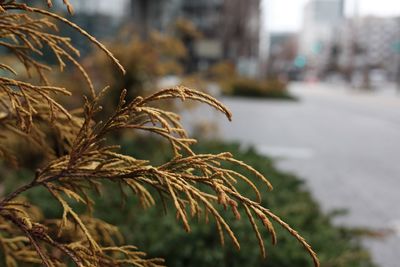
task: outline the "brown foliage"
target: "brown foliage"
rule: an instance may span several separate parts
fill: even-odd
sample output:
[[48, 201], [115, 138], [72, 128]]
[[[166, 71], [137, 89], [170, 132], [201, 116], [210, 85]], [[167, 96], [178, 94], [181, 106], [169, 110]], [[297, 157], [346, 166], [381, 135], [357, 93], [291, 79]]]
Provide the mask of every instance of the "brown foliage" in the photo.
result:
[[[4, 160], [16, 161], [18, 156], [12, 156], [13, 148], [8, 142], [11, 137], [22, 142], [27, 141], [46, 156], [33, 179], [2, 198], [0, 202], [0, 243], [5, 265], [11, 267], [35, 263], [47, 266], [68, 266], [71, 262], [78, 266], [163, 266], [163, 259], [149, 259], [134, 246], [124, 245], [123, 238], [115, 227], [93, 217], [89, 211], [95, 207], [91, 198], [92, 192], [100, 191], [106, 180], [130, 189], [138, 198], [144, 207], [161, 204], [152, 194], [157, 191], [162, 201], [171, 201], [176, 208], [177, 218], [182, 223], [185, 230], [190, 231], [190, 217], [200, 217], [213, 218], [218, 227], [222, 244], [226, 233], [238, 249], [240, 243], [224, 217], [216, 208], [219, 204], [232, 212], [239, 221], [244, 214], [251, 223], [258, 238], [261, 252], [265, 257], [264, 241], [258, 230], [259, 222], [270, 231], [272, 242], [276, 241], [272, 220], [285, 228], [300, 242], [313, 258], [315, 265], [319, 265], [316, 255], [302, 237], [268, 209], [260, 205], [261, 194], [249, 177], [223, 167], [222, 162], [233, 162], [253, 174], [253, 178], [263, 180], [267, 187], [272, 188], [267, 179], [245, 163], [235, 160], [229, 153], [196, 155], [189, 146], [196, 141], [189, 138], [182, 127], [176, 114], [154, 107], [154, 102], [175, 98], [202, 102], [222, 112], [230, 119], [232, 115], [221, 103], [206, 94], [184, 87], [166, 89], [146, 97], [137, 97], [129, 102], [125, 102], [126, 90], [122, 91], [117, 107], [105, 121], [95, 121], [96, 114], [102, 110], [99, 103], [108, 89], [97, 91], [84, 69], [77, 60], [79, 53], [71, 44], [70, 39], [58, 35], [55, 21], [65, 23], [78, 31], [101, 49], [124, 73], [124, 69], [113, 55], [99, 42], [76, 25], [58, 15], [44, 9], [31, 7], [13, 0], [0, 1], [0, 46], [4, 47], [22, 63], [28, 73], [36, 72], [41, 80], [37, 82], [20, 81], [12, 65], [0, 64], [0, 68], [10, 75], [0, 77], [0, 126], [2, 130], [0, 154]], [[147, 161], [139, 160], [118, 152], [118, 146], [107, 144], [105, 140], [111, 133], [125, 129], [147, 131], [168, 139], [175, 154], [173, 159], [160, 166], [153, 166]], [[44, 47], [49, 47], [56, 57], [61, 72], [69, 61], [81, 72], [88, 85], [88, 96], [84, 96], [84, 106], [78, 110], [68, 110], [56, 100], [58, 95], [71, 95], [67, 89], [51, 86], [48, 77], [51, 67], [40, 62]], [[22, 193], [37, 187], [44, 187], [60, 205], [63, 212], [61, 218], [43, 218], [38, 207], [21, 197]], [[256, 198], [242, 195], [234, 185], [241, 181], [254, 189]], [[88, 212], [80, 215], [72, 206], [70, 202], [80, 202], [88, 207]], [[56, 146], [48, 141], [50, 135], [56, 138]], [[64, 0], [68, 10], [72, 13], [72, 6]], [[51, 7], [51, 0], [46, 2]]]

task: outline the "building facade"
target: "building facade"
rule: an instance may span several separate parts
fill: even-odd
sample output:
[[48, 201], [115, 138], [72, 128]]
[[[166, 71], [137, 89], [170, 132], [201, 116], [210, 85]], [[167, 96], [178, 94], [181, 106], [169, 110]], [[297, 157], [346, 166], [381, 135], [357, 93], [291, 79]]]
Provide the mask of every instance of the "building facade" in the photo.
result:
[[[143, 37], [153, 30], [164, 32], [168, 31], [180, 17], [191, 22], [203, 36], [190, 45], [192, 52], [192, 71], [203, 70], [218, 61], [229, 60], [235, 64], [240, 74], [247, 76], [257, 76], [259, 71], [260, 38], [261, 24], [261, 0], [139, 0], [87, 0], [83, 1], [77, 0], [71, 0], [80, 16], [95, 16], [103, 18], [96, 25], [92, 25], [90, 29], [101, 36], [107, 29], [101, 21], [114, 26], [122, 19], [127, 19]], [[115, 27], [111, 29], [115, 32]]]
[[129, 0], [115, 0], [111, 1], [105, 0], [69, 0], [74, 7], [77, 12], [82, 12], [90, 14], [100, 14], [113, 17], [115, 18], [119, 18], [127, 14], [127, 9], [129, 6]]
[[238, 0], [135, 0], [130, 0], [130, 16], [141, 29], [147, 32], [153, 29], [164, 31], [179, 18], [183, 18], [192, 23], [202, 33], [203, 37], [195, 41], [193, 45], [195, 66], [196, 71], [206, 69], [215, 62], [222, 60], [230, 60], [235, 63], [240, 73], [247, 76], [254, 76], [258, 74], [258, 62], [260, 38], [260, 25], [261, 21], [260, 6], [260, 0], [248, 0], [246, 1]]
[[314, 75], [319, 76], [325, 71], [329, 64], [334, 48], [335, 40], [339, 26], [344, 19], [344, 0], [312, 0], [306, 4], [304, 11], [304, 17], [303, 26], [300, 35], [300, 53], [307, 61], [307, 66], [310, 72], [314, 72]]
[[395, 82], [399, 74], [400, 62], [400, 18], [392, 17], [385, 18], [369, 16], [365, 17], [348, 19], [343, 22], [338, 35], [339, 39], [339, 45], [340, 51], [338, 61], [340, 69], [347, 73], [350, 79], [356, 76], [363, 76], [368, 75], [362, 79], [369, 79], [371, 74], [380, 72], [384, 79]]
[[260, 53], [261, 17], [261, 0], [249, 0], [245, 1], [237, 0], [224, 0], [223, 26], [222, 24], [223, 39], [224, 57], [237, 62], [237, 68], [239, 73], [245, 76], [254, 77], [259, 75], [260, 65]]

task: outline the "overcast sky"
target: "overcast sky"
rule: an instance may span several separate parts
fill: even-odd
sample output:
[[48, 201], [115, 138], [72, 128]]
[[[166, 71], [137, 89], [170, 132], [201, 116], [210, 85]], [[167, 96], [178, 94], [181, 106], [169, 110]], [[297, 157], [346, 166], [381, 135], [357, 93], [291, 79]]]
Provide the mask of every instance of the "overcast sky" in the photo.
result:
[[[290, 31], [296, 31], [300, 29], [302, 21], [303, 10], [304, 6], [309, 0], [262, 0], [266, 17], [265, 21], [267, 25], [266, 26], [271, 32]], [[400, 0], [359, 0], [359, 13], [362, 15], [395, 16], [400, 16]], [[358, 0], [346, 0], [346, 14], [352, 14], [355, 6], [354, 2]]]

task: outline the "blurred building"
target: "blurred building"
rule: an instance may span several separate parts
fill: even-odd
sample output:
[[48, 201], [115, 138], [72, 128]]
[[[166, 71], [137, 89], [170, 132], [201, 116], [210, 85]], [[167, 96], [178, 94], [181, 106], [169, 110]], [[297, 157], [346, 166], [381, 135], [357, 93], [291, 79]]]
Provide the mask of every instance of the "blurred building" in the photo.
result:
[[260, 32], [260, 0], [249, 0], [245, 1], [239, 0], [136, 0], [130, 0], [130, 16], [143, 32], [147, 32], [153, 29], [165, 31], [179, 18], [183, 18], [191, 22], [202, 33], [203, 37], [197, 40], [192, 44], [193, 52], [192, 62], [193, 70], [204, 70], [214, 63], [221, 60], [230, 60], [235, 63], [239, 72], [247, 76], [256, 76], [258, 73], [258, 63]]
[[[95, 14], [99, 14], [109, 16], [116, 18], [120, 18], [125, 15], [127, 10], [128, 4], [128, 0], [115, 0], [111, 1], [103, 0], [70, 0], [71, 4], [73, 4], [75, 10], [79, 13]], [[56, 5], [61, 5], [63, 3], [55, 2]]]
[[304, 11], [304, 18], [300, 41], [300, 54], [307, 59], [307, 68], [316, 75], [320, 76], [328, 66], [332, 54], [332, 50], [334, 50], [335, 38], [339, 26], [344, 18], [344, 0], [311, 0], [306, 5]]
[[202, 34], [202, 38], [195, 40], [193, 46], [192, 67], [191, 71], [206, 70], [211, 65], [223, 59], [224, 59], [223, 37], [224, 5], [224, 0], [203, 0], [199, 1], [191, 0], [181, 0], [182, 2], [180, 16], [193, 24]]
[[[235, 64], [239, 73], [246, 76], [257, 76], [259, 72], [259, 62], [261, 19], [261, 0], [136, 0], [70, 0], [74, 7], [77, 14], [71, 18], [100, 39], [114, 35], [119, 27], [122, 20], [131, 21], [138, 32], [144, 36], [154, 29], [163, 32], [169, 31], [176, 21], [181, 18], [191, 22], [202, 34], [202, 38], [191, 41], [187, 40], [190, 54], [189, 71], [205, 70], [214, 63], [223, 60], [230, 60]], [[58, 3], [58, 8], [65, 10], [62, 4]]]
[[223, 38], [224, 57], [229, 59], [237, 63], [238, 72], [245, 76], [256, 77], [259, 73], [260, 63], [260, 49], [261, 21], [261, 0], [248, 0], [244, 1], [240, 0], [225, 0], [224, 3], [222, 28]]
[[128, 11], [126, 15], [133, 21], [136, 28], [143, 34], [145, 34], [152, 30], [165, 31], [180, 15], [181, 11], [181, 7], [183, 0], [125, 0], [128, 1]]
[[384, 18], [368, 16], [369, 17], [354, 18], [345, 20], [341, 25], [339, 33], [339, 52], [338, 64], [343, 73], [346, 74], [347, 78], [356, 82], [357, 79], [367, 87], [377, 79], [383, 80], [396, 81], [399, 74], [400, 54], [400, 18]]
[[268, 76], [274, 78], [278, 78], [282, 80], [295, 80], [299, 79], [299, 74], [302, 66], [296, 64], [296, 60], [298, 55], [298, 35], [294, 33], [272, 33], [270, 36], [270, 41], [268, 61]]

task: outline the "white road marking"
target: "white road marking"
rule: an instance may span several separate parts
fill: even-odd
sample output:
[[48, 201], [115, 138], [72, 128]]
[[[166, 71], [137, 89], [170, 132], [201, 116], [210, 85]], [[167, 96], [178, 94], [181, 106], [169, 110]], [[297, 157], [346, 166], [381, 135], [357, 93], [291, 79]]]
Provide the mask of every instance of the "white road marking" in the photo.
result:
[[260, 146], [256, 146], [258, 152], [264, 155], [276, 158], [295, 159], [309, 159], [314, 157], [315, 156], [315, 152], [313, 149], [304, 147], [282, 147], [278, 146], [258, 145]]

